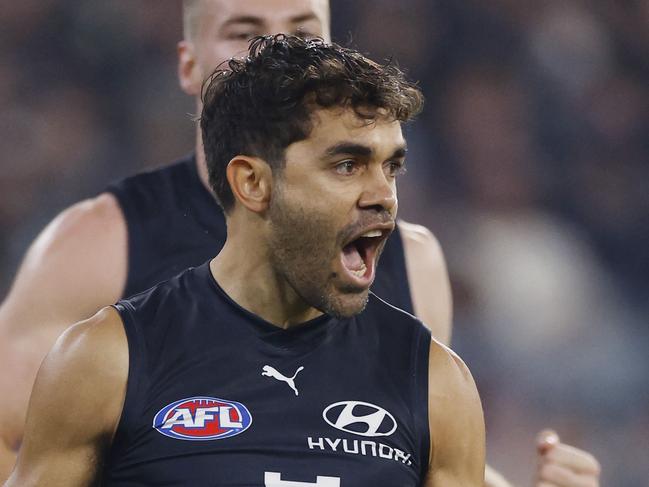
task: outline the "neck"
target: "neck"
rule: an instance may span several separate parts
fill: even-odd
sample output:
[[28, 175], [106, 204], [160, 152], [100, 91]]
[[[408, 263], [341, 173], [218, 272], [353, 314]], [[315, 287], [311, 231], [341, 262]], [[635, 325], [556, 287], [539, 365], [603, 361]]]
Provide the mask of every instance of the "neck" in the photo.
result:
[[[229, 297], [245, 309], [280, 328], [287, 329], [320, 316], [322, 312], [308, 304], [297, 294], [293, 288], [272, 266], [268, 249], [254, 244], [261, 241], [258, 229], [254, 235], [248, 235], [240, 224], [238, 227], [231, 216], [228, 220], [228, 237], [222, 250], [210, 263], [211, 272], [216, 280]], [[255, 222], [257, 230], [264, 222]], [[255, 228], [255, 226], [248, 224], [246, 228]]]
[[[235, 223], [232, 218], [227, 218], [227, 240], [222, 250], [210, 263], [210, 269], [215, 279], [230, 298], [242, 307], [270, 323], [284, 329], [300, 324], [319, 316], [323, 313], [306, 303], [283, 278], [276, 273], [270, 264], [270, 260], [267, 250], [250, 244], [260, 242], [259, 233], [248, 235], [244, 228], [258, 228], [262, 221], [254, 222], [254, 225], [242, 225]], [[211, 192], [200, 127], [197, 124], [196, 137], [196, 161], [199, 177], [204, 186]]]

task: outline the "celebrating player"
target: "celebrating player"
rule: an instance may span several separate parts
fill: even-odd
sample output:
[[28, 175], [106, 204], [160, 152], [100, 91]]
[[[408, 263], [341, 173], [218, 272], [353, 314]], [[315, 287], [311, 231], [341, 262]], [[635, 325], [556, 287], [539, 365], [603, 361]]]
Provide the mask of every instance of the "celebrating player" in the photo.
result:
[[[16, 467], [7, 485], [86, 485], [101, 478], [101, 485], [241, 485], [338, 487], [356, 485], [389, 486], [478, 487], [484, 484], [484, 425], [479, 397], [468, 370], [457, 356], [431, 338], [429, 330], [413, 316], [387, 304], [369, 292], [385, 241], [396, 225], [396, 178], [405, 162], [406, 145], [400, 127], [420, 111], [423, 96], [395, 67], [378, 65], [354, 51], [321, 42], [280, 34], [255, 39], [245, 60], [229, 60], [228, 69], [215, 72], [207, 88], [201, 122], [210, 182], [225, 212], [228, 231], [224, 247], [216, 258], [101, 312], [64, 333], [40, 368], [28, 412], [26, 432]], [[291, 378], [281, 371], [296, 371]]]
[[[69, 324], [92, 315], [102, 306], [150, 287], [190, 266], [201, 264], [221, 248], [225, 240], [225, 219], [207, 187], [207, 173], [200, 134], [197, 130], [196, 154], [176, 164], [123, 181], [99, 196], [70, 207], [49, 225], [30, 248], [11, 290], [0, 310], [0, 395], [4, 399], [0, 412], [0, 480], [7, 476], [22, 438], [28, 398], [39, 364], [57, 337]], [[179, 79], [184, 92], [194, 96], [199, 94], [202, 81], [220, 61], [246, 50], [248, 39], [258, 34], [284, 32], [329, 38], [329, 9], [327, 0], [186, 0], [183, 7], [185, 38], [179, 44]], [[448, 278], [442, 255], [434, 237], [425, 228], [400, 222], [386, 245], [373, 289], [377, 294], [398, 307], [415, 313], [431, 328], [435, 337], [447, 344], [450, 338], [451, 306]], [[560, 466], [577, 475], [584, 475], [580, 467], [584, 461], [596, 472], [596, 462], [586, 453], [576, 450], [576, 454], [567, 456]], [[495, 476], [488, 474], [490, 485], [504, 485]], [[544, 458], [551, 464], [556, 461], [544, 451]], [[588, 474], [595, 483], [597, 475]]]

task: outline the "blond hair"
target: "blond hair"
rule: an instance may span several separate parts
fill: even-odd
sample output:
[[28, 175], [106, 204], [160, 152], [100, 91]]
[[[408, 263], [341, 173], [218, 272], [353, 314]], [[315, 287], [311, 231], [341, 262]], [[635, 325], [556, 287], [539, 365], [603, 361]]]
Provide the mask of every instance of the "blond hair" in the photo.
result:
[[198, 20], [200, 16], [200, 12], [203, 0], [183, 0], [182, 8], [183, 24], [183, 35], [185, 40], [191, 40], [196, 36], [199, 24]]

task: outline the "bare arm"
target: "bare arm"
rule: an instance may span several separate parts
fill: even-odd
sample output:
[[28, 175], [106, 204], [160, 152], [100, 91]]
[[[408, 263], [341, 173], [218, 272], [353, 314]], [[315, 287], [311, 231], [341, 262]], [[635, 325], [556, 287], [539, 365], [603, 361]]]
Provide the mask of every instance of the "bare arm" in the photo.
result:
[[494, 470], [494, 469], [487, 465], [485, 468], [485, 482], [484, 480], [485, 487], [512, 487], [512, 485], [498, 472]]
[[[420, 225], [399, 221], [399, 226], [403, 240], [408, 278], [415, 313], [431, 330], [434, 337], [445, 345], [450, 343], [452, 331], [452, 300], [448, 273], [443, 252], [435, 236], [426, 228]], [[545, 449], [539, 448], [539, 471], [534, 485], [542, 487], [549, 481], [565, 483], [566, 487], [599, 486], [600, 469], [599, 464], [590, 453], [556, 441], [556, 443]], [[487, 465], [485, 472], [484, 486], [489, 487], [512, 487], [510, 483], [499, 473]]]
[[[438, 240], [428, 229], [420, 225], [399, 221], [399, 226], [403, 241], [408, 279], [415, 313], [431, 330], [434, 337], [445, 345], [449, 345], [452, 332], [452, 298], [448, 273], [444, 256]], [[511, 487], [497, 472], [487, 466], [484, 475], [484, 484], [488, 487]]]
[[420, 319], [430, 328], [434, 338], [448, 346], [451, 338], [452, 320], [452, 300], [448, 273], [444, 256], [438, 241], [428, 229], [420, 225], [399, 221], [399, 227], [403, 241], [407, 273], [415, 314]]
[[429, 422], [431, 441], [431, 451], [428, 474], [424, 487], [482, 487], [484, 483], [485, 461], [485, 428], [481, 402], [474, 382], [468, 369], [461, 359], [451, 351], [433, 340], [431, 344], [429, 366]]
[[128, 346], [120, 317], [113, 308], [105, 308], [93, 317], [72, 327], [62, 335], [44, 361], [39, 371], [30, 401], [24, 438], [15, 468], [5, 486], [9, 487], [54, 486], [87, 486], [95, 480], [100, 469], [102, 452], [110, 443], [119, 419], [125, 395], [128, 372]]
[[65, 211], [49, 224], [29, 249], [8, 295], [0, 307], [0, 396], [2, 403], [0, 410], [0, 483], [8, 476], [22, 438], [28, 399], [39, 365], [57, 338], [69, 324], [91, 316], [100, 308], [119, 299], [125, 281], [127, 253], [126, 226], [119, 207], [112, 195], [102, 195], [97, 198], [80, 203]]

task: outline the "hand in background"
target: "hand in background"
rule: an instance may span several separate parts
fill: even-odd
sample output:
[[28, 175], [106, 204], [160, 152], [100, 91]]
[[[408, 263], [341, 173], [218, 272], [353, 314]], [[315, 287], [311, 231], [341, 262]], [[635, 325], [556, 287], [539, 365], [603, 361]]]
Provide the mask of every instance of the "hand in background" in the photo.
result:
[[538, 466], [534, 487], [599, 487], [600, 469], [599, 463], [592, 454], [574, 447], [561, 443], [558, 434], [551, 430], [545, 430], [538, 434], [537, 442]]

